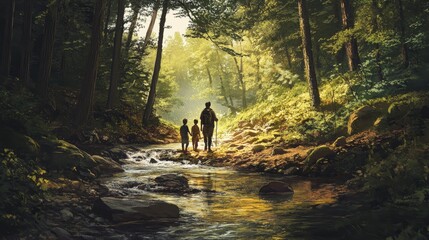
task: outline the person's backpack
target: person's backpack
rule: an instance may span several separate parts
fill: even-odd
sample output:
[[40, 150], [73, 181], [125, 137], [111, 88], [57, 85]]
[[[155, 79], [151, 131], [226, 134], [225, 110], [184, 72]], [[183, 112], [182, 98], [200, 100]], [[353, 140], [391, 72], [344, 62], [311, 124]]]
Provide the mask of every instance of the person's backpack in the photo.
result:
[[213, 121], [212, 116], [211, 110], [206, 108], [207, 109], [204, 109], [201, 115], [201, 123], [204, 125], [208, 124], [212, 124]]

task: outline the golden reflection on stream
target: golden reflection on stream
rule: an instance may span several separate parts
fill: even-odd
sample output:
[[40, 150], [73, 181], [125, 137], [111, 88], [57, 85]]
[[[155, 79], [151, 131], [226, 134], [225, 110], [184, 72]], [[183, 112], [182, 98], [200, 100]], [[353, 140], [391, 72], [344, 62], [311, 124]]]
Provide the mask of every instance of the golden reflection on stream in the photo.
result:
[[[204, 190], [199, 193], [182, 195], [150, 192], [133, 189], [130, 197], [136, 197], [142, 199], [157, 199], [175, 204], [181, 209], [181, 217], [177, 226], [172, 226], [159, 232], [153, 231], [154, 236], [164, 236], [158, 239], [242, 239], [252, 235], [254, 239], [284, 239], [287, 235], [287, 229], [293, 220], [288, 213], [293, 212], [297, 209], [307, 209], [319, 204], [330, 204], [335, 202], [338, 192], [338, 186], [333, 183], [310, 179], [297, 178], [257, 173], [247, 173], [239, 172], [229, 169], [160, 161], [156, 164], [150, 164], [148, 160], [130, 161], [126, 166], [126, 172], [118, 175], [105, 182], [110, 189], [124, 190], [117, 187], [125, 182], [134, 181], [146, 183], [163, 174], [172, 173], [181, 174], [188, 178], [190, 187]], [[291, 185], [295, 191], [293, 195], [274, 197], [263, 197], [258, 194], [260, 187], [271, 181], [283, 181]]]

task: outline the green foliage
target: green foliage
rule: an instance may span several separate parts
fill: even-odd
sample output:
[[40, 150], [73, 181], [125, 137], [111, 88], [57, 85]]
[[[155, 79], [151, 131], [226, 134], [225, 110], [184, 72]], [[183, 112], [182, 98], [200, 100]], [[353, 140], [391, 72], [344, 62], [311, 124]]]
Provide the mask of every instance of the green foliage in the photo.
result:
[[382, 201], [389, 200], [398, 202], [404, 202], [404, 200], [411, 200], [416, 201], [419, 203], [428, 202], [429, 198], [427, 186], [429, 179], [429, 163], [428, 152], [422, 151], [422, 145], [417, 148], [412, 148], [408, 147], [402, 147], [391, 154], [386, 158], [377, 157], [372, 159], [370, 163], [366, 166], [365, 174], [363, 179], [364, 183], [364, 190], [369, 192], [375, 200]]
[[45, 180], [40, 176], [45, 173], [42, 169], [38, 168], [34, 161], [26, 159], [26, 160], [18, 158], [12, 151], [6, 149], [0, 153], [0, 195], [3, 196], [0, 200], [0, 233], [5, 233], [15, 231], [19, 227], [27, 223], [31, 223], [34, 217], [34, 209], [37, 205], [41, 196], [40, 188]]
[[49, 128], [45, 120], [40, 112], [40, 108], [37, 101], [35, 101], [35, 97], [31, 93], [26, 90], [21, 89], [9, 90], [4, 88], [0, 88], [0, 109], [1, 113], [0, 118], [0, 123], [11, 126], [15, 128], [19, 131], [23, 131], [32, 136], [37, 136], [42, 134], [46, 134], [49, 130]]

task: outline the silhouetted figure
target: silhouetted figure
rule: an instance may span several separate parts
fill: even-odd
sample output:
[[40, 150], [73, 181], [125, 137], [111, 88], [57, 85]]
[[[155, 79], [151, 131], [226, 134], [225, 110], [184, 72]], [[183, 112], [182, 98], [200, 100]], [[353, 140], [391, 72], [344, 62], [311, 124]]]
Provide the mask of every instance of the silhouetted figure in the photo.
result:
[[205, 105], [206, 107], [202, 112], [200, 116], [201, 122], [201, 126], [203, 134], [204, 140], [205, 145], [204, 150], [209, 150], [207, 151], [211, 152], [212, 139], [215, 125], [215, 121], [217, 122], [218, 120], [215, 113], [210, 107], [211, 107], [211, 103], [207, 102]]
[[183, 119], [183, 124], [180, 129], [181, 141], [182, 151], [186, 153], [189, 143], [189, 135], [191, 134], [187, 125], [186, 125], [188, 121], [185, 117], [185, 119]]
[[196, 119], [194, 119], [194, 124], [191, 129], [192, 138], [193, 150], [196, 151], [198, 150], [198, 144], [200, 137], [200, 128], [198, 126], [198, 120]]

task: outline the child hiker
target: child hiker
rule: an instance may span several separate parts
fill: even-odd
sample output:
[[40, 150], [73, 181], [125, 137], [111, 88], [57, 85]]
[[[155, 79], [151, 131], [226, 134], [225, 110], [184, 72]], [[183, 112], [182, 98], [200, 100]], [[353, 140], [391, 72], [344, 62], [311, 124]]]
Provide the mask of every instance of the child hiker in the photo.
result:
[[191, 134], [187, 125], [188, 120], [186, 119], [187, 118], [183, 119], [183, 124], [180, 129], [181, 141], [182, 150], [185, 154], [187, 151], [187, 150], [189, 143], [189, 135]]
[[200, 128], [198, 126], [198, 120], [196, 119], [194, 119], [194, 124], [191, 129], [192, 139], [193, 150], [196, 151], [197, 151], [198, 147], [198, 143], [200, 138]]

